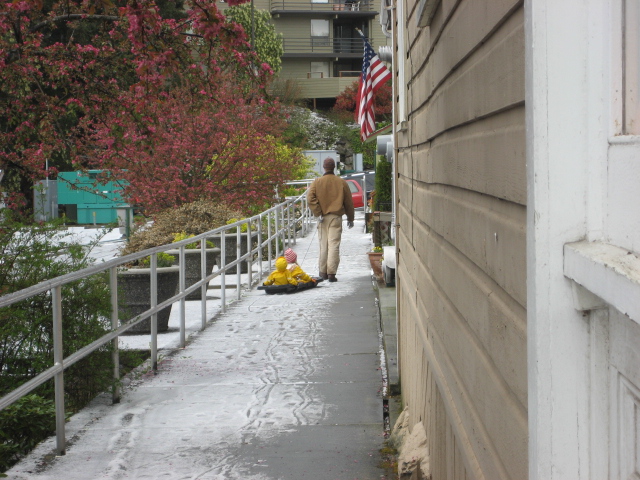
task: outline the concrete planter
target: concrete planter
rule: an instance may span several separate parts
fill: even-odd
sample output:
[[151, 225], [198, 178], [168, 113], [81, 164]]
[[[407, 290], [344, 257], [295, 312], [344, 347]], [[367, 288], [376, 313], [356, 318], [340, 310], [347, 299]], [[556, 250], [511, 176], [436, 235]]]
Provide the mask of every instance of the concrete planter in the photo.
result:
[[[225, 234], [225, 264], [229, 263], [237, 258], [237, 233]], [[247, 254], [247, 242], [246, 233], [243, 233], [241, 237], [241, 255]], [[208, 238], [218, 249], [221, 248], [221, 239], [220, 235], [216, 235], [216, 236]], [[247, 273], [247, 263], [242, 261], [241, 268], [241, 273]], [[258, 237], [257, 232], [252, 232], [251, 237], [252, 243], [256, 241]]]
[[[128, 320], [151, 308], [150, 298], [151, 268], [133, 268], [126, 270], [118, 271], [118, 282], [120, 295], [119, 316], [121, 320]], [[157, 268], [158, 289], [157, 296], [158, 304], [175, 295], [178, 289], [179, 281], [179, 266]], [[171, 305], [158, 312], [157, 325], [158, 333], [167, 332], [171, 309]], [[126, 332], [132, 334], [151, 333], [151, 318], [144, 320]]]
[[[185, 288], [188, 288], [198, 282], [201, 278], [201, 251], [198, 247], [197, 249], [185, 249]], [[207, 274], [211, 272], [220, 255], [220, 248], [206, 248], [206, 270]], [[186, 296], [186, 300], [201, 300], [201, 290], [198, 289]], [[180, 254], [179, 250], [171, 250], [166, 253], [175, 257], [174, 265], [179, 265], [179, 258]]]

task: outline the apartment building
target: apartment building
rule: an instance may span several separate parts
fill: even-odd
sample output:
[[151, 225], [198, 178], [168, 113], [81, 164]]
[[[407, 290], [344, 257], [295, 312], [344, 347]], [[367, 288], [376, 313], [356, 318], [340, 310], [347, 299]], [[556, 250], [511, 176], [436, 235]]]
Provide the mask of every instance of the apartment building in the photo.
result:
[[[253, 0], [253, 8], [269, 11], [277, 32], [283, 34], [284, 46], [284, 54], [282, 58], [282, 69], [279, 75], [281, 80], [293, 80], [299, 88], [301, 97], [309, 100], [311, 108], [331, 106], [335, 97], [356, 80], [362, 68], [363, 43], [357, 29], [363, 32], [376, 51], [379, 46], [387, 45], [387, 37], [383, 34], [379, 20], [381, 5], [381, 0]], [[224, 10], [226, 4], [221, 3], [221, 10]]]

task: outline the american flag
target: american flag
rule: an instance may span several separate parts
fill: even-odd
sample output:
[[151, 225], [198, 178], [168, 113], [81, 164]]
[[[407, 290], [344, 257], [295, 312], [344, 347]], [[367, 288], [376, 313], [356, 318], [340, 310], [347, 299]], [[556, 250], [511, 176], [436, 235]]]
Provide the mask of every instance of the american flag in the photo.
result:
[[380, 87], [392, 77], [391, 73], [379, 58], [364, 36], [363, 37], [364, 45], [364, 50], [362, 72], [360, 78], [360, 83], [356, 101], [356, 118], [361, 127], [361, 137], [362, 141], [366, 140], [375, 129], [374, 94]]

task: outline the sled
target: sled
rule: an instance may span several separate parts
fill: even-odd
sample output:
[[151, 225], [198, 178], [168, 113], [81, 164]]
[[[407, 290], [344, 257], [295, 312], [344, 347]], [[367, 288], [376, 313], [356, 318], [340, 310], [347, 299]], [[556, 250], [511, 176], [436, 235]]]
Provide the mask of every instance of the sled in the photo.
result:
[[312, 282], [300, 283], [297, 285], [293, 285], [289, 284], [285, 285], [270, 285], [266, 286], [264, 285], [258, 286], [258, 290], [264, 290], [266, 294], [284, 294], [292, 293], [316, 287], [319, 282], [324, 280], [320, 277], [313, 277], [317, 282]]

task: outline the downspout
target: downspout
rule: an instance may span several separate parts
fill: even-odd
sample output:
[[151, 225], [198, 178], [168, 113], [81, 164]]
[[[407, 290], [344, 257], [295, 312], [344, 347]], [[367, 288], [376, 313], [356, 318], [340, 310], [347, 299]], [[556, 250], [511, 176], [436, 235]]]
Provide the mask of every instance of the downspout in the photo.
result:
[[[392, 166], [392, 216], [391, 229], [392, 237], [395, 247], [395, 267], [396, 273], [395, 277], [396, 285], [395, 291], [396, 317], [396, 332], [400, 332], [399, 319], [401, 315], [399, 296], [400, 286], [398, 273], [400, 264], [400, 251], [397, 244], [397, 229], [399, 225], [396, 220], [397, 205], [398, 201], [397, 194], [398, 175], [397, 170], [398, 132], [399, 128], [398, 119], [397, 99], [399, 98], [399, 89], [405, 87], [398, 85], [398, 60], [397, 56], [398, 48], [397, 0], [381, 0], [382, 11], [387, 10], [387, 17], [382, 25], [383, 34], [392, 39], [391, 52], [388, 48], [381, 48], [379, 54], [381, 60], [391, 62], [393, 102], [392, 115], [392, 150], [391, 154]], [[402, 383], [402, 361], [400, 336], [396, 335], [397, 362], [400, 390]], [[391, 26], [391, 31], [386, 27]], [[386, 5], [387, 1], [390, 5]]]

